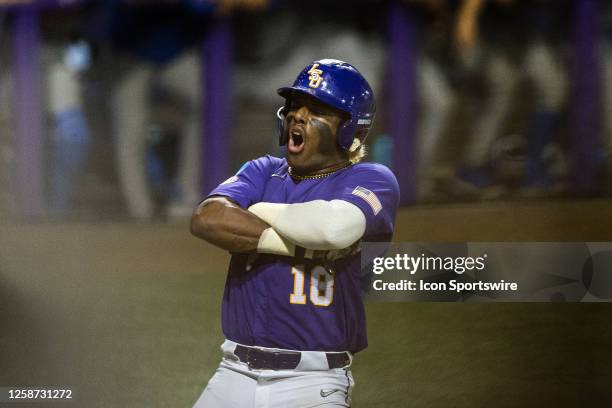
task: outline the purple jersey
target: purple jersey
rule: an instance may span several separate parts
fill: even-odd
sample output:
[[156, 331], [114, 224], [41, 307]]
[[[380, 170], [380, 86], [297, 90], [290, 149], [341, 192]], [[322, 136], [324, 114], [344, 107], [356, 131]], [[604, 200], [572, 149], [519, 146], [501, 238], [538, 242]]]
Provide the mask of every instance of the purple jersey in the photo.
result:
[[[264, 255], [232, 254], [222, 305], [222, 324], [224, 335], [230, 340], [246, 345], [297, 350], [358, 352], [367, 346], [365, 312], [363, 302], [363, 288], [369, 286], [369, 275], [361, 271], [359, 253], [333, 261], [314, 261], [306, 259], [303, 251], [294, 258]], [[392, 238], [394, 222], [399, 200], [399, 188], [393, 173], [381, 164], [359, 163], [338, 171], [324, 178], [296, 181], [289, 176], [286, 159], [267, 156], [246, 163], [237, 173], [213, 190], [209, 196], [226, 196], [245, 209], [258, 202], [282, 203], [292, 204], [318, 200], [342, 199], [360, 207], [366, 219], [366, 228], [362, 241], [389, 242]]]

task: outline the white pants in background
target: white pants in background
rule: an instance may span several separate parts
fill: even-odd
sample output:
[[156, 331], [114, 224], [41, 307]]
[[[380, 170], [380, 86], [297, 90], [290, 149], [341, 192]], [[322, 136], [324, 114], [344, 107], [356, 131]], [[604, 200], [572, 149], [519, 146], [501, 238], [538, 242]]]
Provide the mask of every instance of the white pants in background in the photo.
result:
[[[224, 356], [219, 367], [193, 408], [282, 408], [341, 407], [350, 407], [350, 396], [354, 383], [349, 367], [328, 370], [325, 352], [302, 352], [302, 358], [297, 368], [293, 370], [252, 370], [233, 353], [237, 343], [227, 340], [221, 346]], [[276, 349], [265, 349], [272, 351], [284, 351]]]
[[136, 63], [117, 86], [113, 98], [113, 114], [115, 125], [116, 138], [115, 145], [119, 170], [118, 174], [120, 183], [130, 216], [137, 219], [148, 219], [153, 215], [154, 207], [153, 197], [147, 181], [146, 170], [146, 153], [147, 131], [150, 122], [149, 111], [149, 92], [155, 81], [160, 81], [161, 85], [184, 97], [192, 108], [183, 129], [178, 172], [179, 202], [171, 203], [170, 211], [175, 207], [185, 207], [185, 215], [189, 215], [201, 196], [199, 182], [200, 106], [202, 86], [200, 86], [201, 68], [199, 55], [194, 51], [183, 54], [168, 64], [155, 77], [156, 69], [151, 64]]

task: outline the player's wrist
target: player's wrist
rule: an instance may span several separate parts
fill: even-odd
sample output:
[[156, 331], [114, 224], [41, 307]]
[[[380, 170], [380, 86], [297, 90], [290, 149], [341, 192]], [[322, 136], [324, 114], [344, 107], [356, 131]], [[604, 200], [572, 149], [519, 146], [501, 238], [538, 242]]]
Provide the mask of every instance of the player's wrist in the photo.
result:
[[285, 238], [281, 236], [272, 228], [267, 228], [262, 233], [259, 239], [257, 247], [257, 252], [262, 253], [285, 256], [295, 256], [296, 246]]

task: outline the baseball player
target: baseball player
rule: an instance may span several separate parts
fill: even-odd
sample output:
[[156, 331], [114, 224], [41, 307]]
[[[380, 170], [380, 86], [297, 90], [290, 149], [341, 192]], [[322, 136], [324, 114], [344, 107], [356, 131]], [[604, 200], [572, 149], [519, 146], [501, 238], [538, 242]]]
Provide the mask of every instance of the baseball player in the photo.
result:
[[348, 407], [354, 382], [349, 368], [354, 354], [367, 347], [363, 289], [369, 286], [369, 275], [361, 270], [360, 243], [364, 241], [387, 242], [391, 240], [399, 196], [398, 184], [392, 172], [382, 165], [360, 162], [364, 154], [363, 144], [374, 118], [375, 102], [371, 87], [354, 66], [338, 60], [324, 59], [309, 64], [299, 75], [292, 86], [277, 90], [286, 102], [278, 112], [281, 145], [287, 145], [286, 159], [267, 156], [248, 162], [234, 175], [214, 189], [195, 211], [191, 223], [192, 234], [232, 253], [222, 304], [222, 327], [226, 340], [222, 345], [223, 357], [219, 367], [194, 407], [306, 407], [325, 406]]

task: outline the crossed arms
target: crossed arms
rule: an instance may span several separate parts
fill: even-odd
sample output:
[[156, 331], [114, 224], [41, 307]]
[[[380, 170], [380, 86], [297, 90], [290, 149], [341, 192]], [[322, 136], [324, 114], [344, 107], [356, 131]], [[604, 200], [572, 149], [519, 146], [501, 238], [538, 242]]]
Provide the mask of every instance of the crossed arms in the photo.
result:
[[365, 217], [358, 207], [346, 201], [340, 200], [316, 200], [304, 203], [292, 204], [258, 203], [245, 210], [224, 197], [213, 197], [202, 202], [193, 213], [191, 221], [191, 234], [231, 252], [243, 253], [254, 252], [293, 256], [296, 245], [310, 250], [337, 250], [346, 248], [361, 238], [365, 231], [366, 222]]

